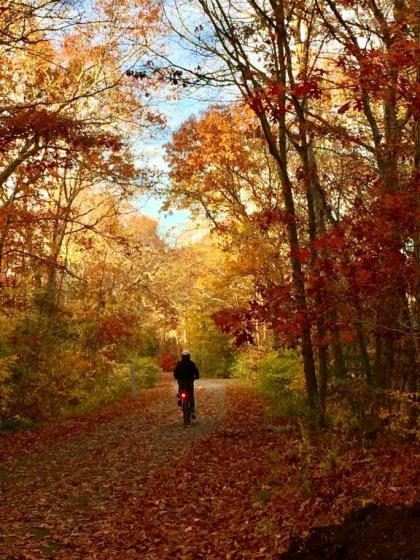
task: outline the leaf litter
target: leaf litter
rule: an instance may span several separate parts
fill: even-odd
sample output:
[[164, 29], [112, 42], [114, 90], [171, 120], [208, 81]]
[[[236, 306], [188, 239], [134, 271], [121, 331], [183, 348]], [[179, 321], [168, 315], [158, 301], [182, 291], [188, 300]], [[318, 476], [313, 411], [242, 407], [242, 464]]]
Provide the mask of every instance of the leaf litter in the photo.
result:
[[[229, 381], [203, 386], [198, 395], [200, 421], [194, 426], [184, 429], [169, 380], [134, 404], [127, 399], [103, 412], [66, 427], [65, 421], [51, 432], [39, 430], [35, 440], [23, 435], [8, 440], [12, 450], [2, 482], [0, 558], [9, 560], [34, 558], [81, 559], [201, 560], [280, 559], [296, 539], [308, 537], [313, 527], [340, 524], [352, 510], [375, 504], [408, 506], [418, 500], [418, 457], [413, 446], [397, 443], [392, 447], [384, 443], [364, 449], [343, 449], [337, 461], [326, 467], [324, 450], [321, 443], [304, 444], [297, 432], [272, 432], [264, 412], [264, 402], [248, 387]], [[26, 438], [30, 452], [19, 450]]]

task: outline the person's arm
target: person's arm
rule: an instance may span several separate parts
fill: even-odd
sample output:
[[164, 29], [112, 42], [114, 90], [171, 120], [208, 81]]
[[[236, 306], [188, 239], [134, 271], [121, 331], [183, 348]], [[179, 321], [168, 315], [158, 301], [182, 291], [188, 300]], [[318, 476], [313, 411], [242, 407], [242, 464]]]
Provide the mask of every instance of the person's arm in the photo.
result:
[[175, 368], [173, 374], [174, 378], [177, 380], [178, 380], [179, 368], [179, 363], [178, 363]]
[[194, 379], [199, 379], [200, 375], [199, 370], [195, 363], [194, 364]]

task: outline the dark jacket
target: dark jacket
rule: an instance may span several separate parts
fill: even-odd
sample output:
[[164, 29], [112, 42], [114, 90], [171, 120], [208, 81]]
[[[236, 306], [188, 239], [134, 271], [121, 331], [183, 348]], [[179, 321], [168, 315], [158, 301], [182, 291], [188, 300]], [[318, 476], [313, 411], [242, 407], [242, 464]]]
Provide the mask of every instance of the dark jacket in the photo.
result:
[[189, 356], [182, 356], [181, 360], [177, 364], [174, 371], [174, 377], [178, 382], [185, 383], [192, 383], [195, 379], [199, 379], [199, 371], [196, 365]]

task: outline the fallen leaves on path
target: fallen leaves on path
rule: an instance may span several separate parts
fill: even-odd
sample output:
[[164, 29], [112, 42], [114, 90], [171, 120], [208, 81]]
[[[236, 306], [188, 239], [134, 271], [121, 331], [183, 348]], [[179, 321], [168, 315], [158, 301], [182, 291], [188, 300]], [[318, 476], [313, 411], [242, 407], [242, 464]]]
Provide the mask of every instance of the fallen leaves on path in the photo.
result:
[[129, 413], [144, 409], [153, 404], [167, 388], [160, 386], [156, 388], [141, 392], [139, 400], [134, 400], [129, 395], [98, 410], [94, 410], [84, 415], [43, 424], [30, 430], [17, 431], [12, 433], [0, 436], [0, 465], [4, 466], [12, 462], [17, 458], [23, 455], [28, 455], [42, 450], [45, 446], [67, 441], [81, 434]]
[[[9, 506], [0, 509], [0, 521], [8, 527], [0, 551], [7, 560], [33, 558], [81, 559], [204, 560], [278, 559], [294, 536], [307, 534], [312, 525], [338, 523], [350, 509], [371, 502], [392, 504], [414, 502], [417, 490], [416, 467], [418, 459], [409, 445], [381, 446], [356, 451], [347, 449], [332, 464], [325, 448], [304, 443], [297, 433], [279, 433], [267, 430], [263, 401], [250, 389], [234, 384], [227, 386], [226, 414], [223, 386], [204, 389], [198, 398], [200, 405], [200, 424], [184, 430], [172, 394], [167, 391], [155, 400], [154, 405], [118, 418], [68, 442], [62, 449], [28, 458], [17, 465], [18, 472], [6, 484], [6, 496]], [[26, 503], [21, 500], [29, 492], [33, 493]]]

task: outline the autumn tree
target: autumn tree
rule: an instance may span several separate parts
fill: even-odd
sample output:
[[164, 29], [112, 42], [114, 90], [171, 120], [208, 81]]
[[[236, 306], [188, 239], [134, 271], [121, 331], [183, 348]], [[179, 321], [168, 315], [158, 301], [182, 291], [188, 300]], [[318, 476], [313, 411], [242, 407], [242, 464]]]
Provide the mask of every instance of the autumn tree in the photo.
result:
[[349, 10], [347, 4], [339, 2], [325, 2], [317, 5], [325, 32], [335, 43], [341, 54], [335, 64], [341, 69], [330, 76], [342, 90], [344, 104], [337, 111], [341, 115], [338, 130], [331, 125], [330, 114], [324, 114], [324, 123], [341, 138], [350, 137], [349, 128], [359, 114], [359, 138], [363, 139], [365, 150], [369, 153], [377, 175], [374, 186], [375, 200], [372, 209], [372, 218], [375, 230], [381, 238], [379, 251], [382, 264], [382, 276], [381, 289], [377, 295], [380, 308], [376, 309], [375, 330], [376, 342], [374, 370], [378, 383], [387, 386], [394, 384], [392, 378], [398, 368], [396, 355], [403, 352], [409, 363], [407, 381], [411, 391], [415, 390], [416, 355], [414, 337], [415, 326], [418, 322], [409, 303], [412, 296], [418, 301], [410, 270], [415, 263], [415, 217], [413, 213], [418, 181], [418, 117], [415, 100], [416, 82], [418, 78], [418, 20], [414, 6], [409, 2], [363, 3], [363, 14], [358, 15], [356, 5]]
[[[417, 131], [414, 101], [418, 28], [410, 6], [404, 3], [377, 3], [317, 2], [291, 4], [282, 1], [250, 2], [196, 2], [198, 24], [189, 30], [187, 23], [176, 32], [203, 57], [200, 66], [179, 69], [177, 75], [186, 85], [199, 83], [235, 87], [258, 119], [262, 136], [277, 168], [284, 213], [276, 216], [287, 228], [289, 255], [302, 349], [309, 400], [314, 403], [319, 395], [322, 407], [325, 399], [331, 350], [336, 374], [343, 376], [346, 372], [343, 342], [357, 341], [361, 372], [368, 382], [415, 389], [415, 357], [416, 305], [414, 271], [415, 207]], [[268, 304], [270, 315], [279, 315], [280, 309]], [[332, 170], [341, 166], [344, 183]], [[342, 170], [344, 158], [348, 158], [351, 169]], [[314, 354], [319, 358], [316, 376]], [[211, 177], [214, 170], [210, 168], [203, 171]], [[190, 136], [191, 152], [196, 137]], [[220, 153], [228, 152], [222, 143]]]
[[[89, 149], [96, 145], [108, 150], [125, 142], [120, 131], [134, 129], [135, 118], [146, 127], [152, 125], [154, 117], [147, 107], [148, 101], [136, 83], [126, 76], [127, 67], [145, 54], [146, 33], [153, 35], [156, 29], [157, 13], [153, 6], [141, 3], [133, 3], [133, 15], [144, 18], [129, 36], [130, 48], [122, 44], [121, 34], [128, 19], [123, 17], [120, 7], [111, 8], [107, 3], [100, 3], [86, 15], [65, 4], [54, 2], [36, 4], [14, 3], [2, 10], [5, 31], [0, 50], [2, 63], [1, 114], [1, 160], [0, 182], [2, 201], [2, 227], [0, 242], [0, 256], [13, 216], [13, 210], [16, 200], [25, 195], [25, 182], [15, 179], [15, 174], [22, 165], [26, 166], [23, 175], [31, 177], [31, 183], [42, 180], [41, 173], [49, 172], [54, 162], [59, 163], [71, 154], [81, 153], [81, 157], [89, 157]], [[122, 94], [126, 101], [122, 107], [118, 100]], [[94, 39], [95, 34], [101, 35], [101, 43]]]
[[[86, 256], [104, 238], [101, 251], [107, 254], [107, 244], [124, 247], [134, 233], [121, 227], [120, 215], [129, 211], [129, 200], [147, 184], [147, 172], [134, 164], [134, 145], [139, 138], [162, 124], [161, 119], [150, 106], [150, 92], [160, 85], [158, 80], [146, 79], [140, 83], [131, 76], [129, 71], [133, 64], [146, 63], [149, 43], [156, 40], [159, 23], [159, 8], [152, 2], [134, 1], [123, 5], [104, 1], [84, 6], [83, 10], [74, 3], [48, 2], [11, 2], [1, 8], [0, 75], [0, 295], [4, 317], [13, 317], [10, 327], [1, 332], [0, 353], [14, 357], [8, 361], [12, 368], [2, 378], [14, 391], [23, 408], [25, 401], [34, 414], [39, 414], [48, 399], [41, 396], [48, 393], [56, 403], [84, 378], [95, 373], [98, 366], [78, 328], [83, 329], [72, 298], [76, 284], [86, 282], [84, 271], [80, 269], [80, 253], [86, 250]], [[66, 384], [60, 362], [73, 371]]]

